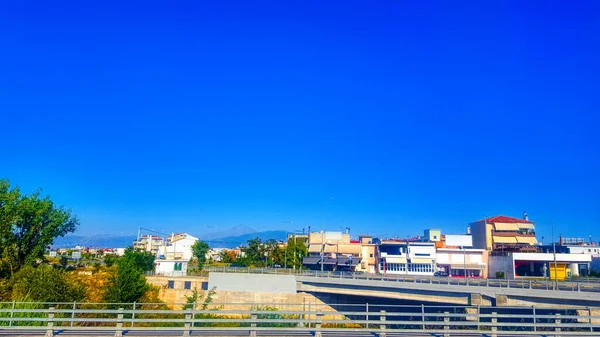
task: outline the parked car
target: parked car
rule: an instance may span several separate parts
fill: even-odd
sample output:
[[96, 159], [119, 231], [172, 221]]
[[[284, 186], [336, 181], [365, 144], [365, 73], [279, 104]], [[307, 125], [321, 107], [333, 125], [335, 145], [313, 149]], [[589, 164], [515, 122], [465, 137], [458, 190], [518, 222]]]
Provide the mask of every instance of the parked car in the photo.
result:
[[434, 276], [439, 277], [447, 277], [449, 276], [447, 272], [443, 271], [436, 271], [434, 274]]

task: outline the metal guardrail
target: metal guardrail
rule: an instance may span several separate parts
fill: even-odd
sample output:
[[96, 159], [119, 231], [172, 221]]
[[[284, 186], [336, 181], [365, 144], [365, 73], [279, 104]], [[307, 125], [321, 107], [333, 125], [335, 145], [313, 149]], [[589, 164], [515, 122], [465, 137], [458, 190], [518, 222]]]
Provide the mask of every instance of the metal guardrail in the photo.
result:
[[127, 309], [134, 308], [136, 304], [119, 304], [115, 307], [108, 304], [79, 304], [80, 306], [95, 305], [96, 309], [71, 307], [72, 303], [64, 304], [20, 303], [0, 303], [0, 335], [7, 331], [24, 331], [43, 330], [48, 337], [52, 336], [58, 331], [69, 331], [120, 336], [128, 332], [139, 331], [168, 331], [187, 336], [192, 332], [208, 332], [212, 331], [245, 333], [249, 336], [256, 336], [258, 332], [299, 332], [320, 336], [324, 333], [339, 333], [360, 332], [380, 335], [418, 333], [449, 335], [476, 335], [495, 336], [499, 334], [520, 336], [527, 335], [542, 336], [549, 335], [566, 335], [587, 336], [600, 334], [600, 308], [562, 309], [511, 308], [460, 306], [391, 306], [347, 305], [346, 309], [339, 311], [311, 310], [285, 310], [274, 311], [268, 308], [257, 308], [250, 310], [160, 310], [155, 308]]
[[581, 292], [600, 292], [600, 283], [590, 282], [575, 282], [563, 281], [555, 283], [551, 281], [532, 279], [512, 280], [473, 278], [460, 278], [408, 275], [372, 274], [341, 272], [299, 271], [293, 271], [292, 269], [270, 268], [215, 267], [209, 267], [204, 272], [254, 273], [271, 274], [290, 274], [309, 277], [369, 280], [397, 282], [405, 282], [454, 285], [484, 287], [509, 288], [547, 290], [572, 291]]

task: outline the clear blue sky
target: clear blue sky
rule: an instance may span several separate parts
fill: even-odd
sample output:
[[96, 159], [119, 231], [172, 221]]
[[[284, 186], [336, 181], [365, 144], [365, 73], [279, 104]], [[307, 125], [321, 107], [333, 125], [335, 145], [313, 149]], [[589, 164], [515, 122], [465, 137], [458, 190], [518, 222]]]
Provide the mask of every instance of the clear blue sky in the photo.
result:
[[[0, 126], [0, 174], [29, 192], [38, 187], [81, 217], [80, 234], [135, 232], [139, 225], [169, 232], [183, 230], [198, 234], [208, 225], [224, 229], [241, 223], [258, 229], [300, 229], [309, 225], [334, 230], [349, 226], [354, 234], [416, 235], [428, 227], [441, 228], [447, 233], [464, 231], [466, 223], [497, 214], [520, 216], [525, 209], [547, 242], [553, 222], [559, 234], [600, 238], [600, 158], [598, 128], [600, 120], [600, 3], [596, 1], [555, 2], [489, 1], [429, 3], [425, 1], [271, 1], [93, 2], [4, 1], [0, 6]], [[279, 220], [295, 221], [287, 226]]]

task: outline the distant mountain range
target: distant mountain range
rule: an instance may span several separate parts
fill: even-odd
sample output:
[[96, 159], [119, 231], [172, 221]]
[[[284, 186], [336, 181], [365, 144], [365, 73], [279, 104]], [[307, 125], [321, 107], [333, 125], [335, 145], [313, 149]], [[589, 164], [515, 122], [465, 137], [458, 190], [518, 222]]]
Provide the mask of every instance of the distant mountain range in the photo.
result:
[[[216, 248], [233, 248], [245, 245], [247, 241], [257, 237], [264, 241], [270, 239], [281, 240], [285, 240], [287, 236], [287, 232], [282, 230], [260, 231], [254, 231], [252, 228], [244, 226], [237, 226], [231, 229], [212, 233], [205, 233], [197, 236], [202, 240], [208, 242], [211, 247]], [[56, 239], [53, 246], [55, 248], [68, 248], [78, 246], [94, 248], [121, 248], [131, 246], [133, 242], [138, 237], [129, 235], [110, 235], [105, 234], [101, 235], [84, 236], [72, 235], [68, 235]], [[194, 233], [189, 234], [196, 236]]]

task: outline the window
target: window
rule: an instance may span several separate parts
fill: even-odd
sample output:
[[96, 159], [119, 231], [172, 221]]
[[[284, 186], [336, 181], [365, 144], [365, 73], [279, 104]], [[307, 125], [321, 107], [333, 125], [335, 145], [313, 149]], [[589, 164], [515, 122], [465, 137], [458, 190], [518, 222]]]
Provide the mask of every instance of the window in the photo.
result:
[[174, 289], [174, 280], [168, 280], [168, 283], [167, 288], [170, 289]]
[[435, 240], [437, 240], [437, 235], [434, 235], [433, 238]]
[[370, 254], [370, 258], [373, 258], [375, 256], [372, 254]]
[[189, 290], [191, 289], [191, 281], [185, 281], [184, 284], [184, 289]]
[[431, 255], [427, 253], [415, 253], [415, 256], [422, 257], [428, 257]]

